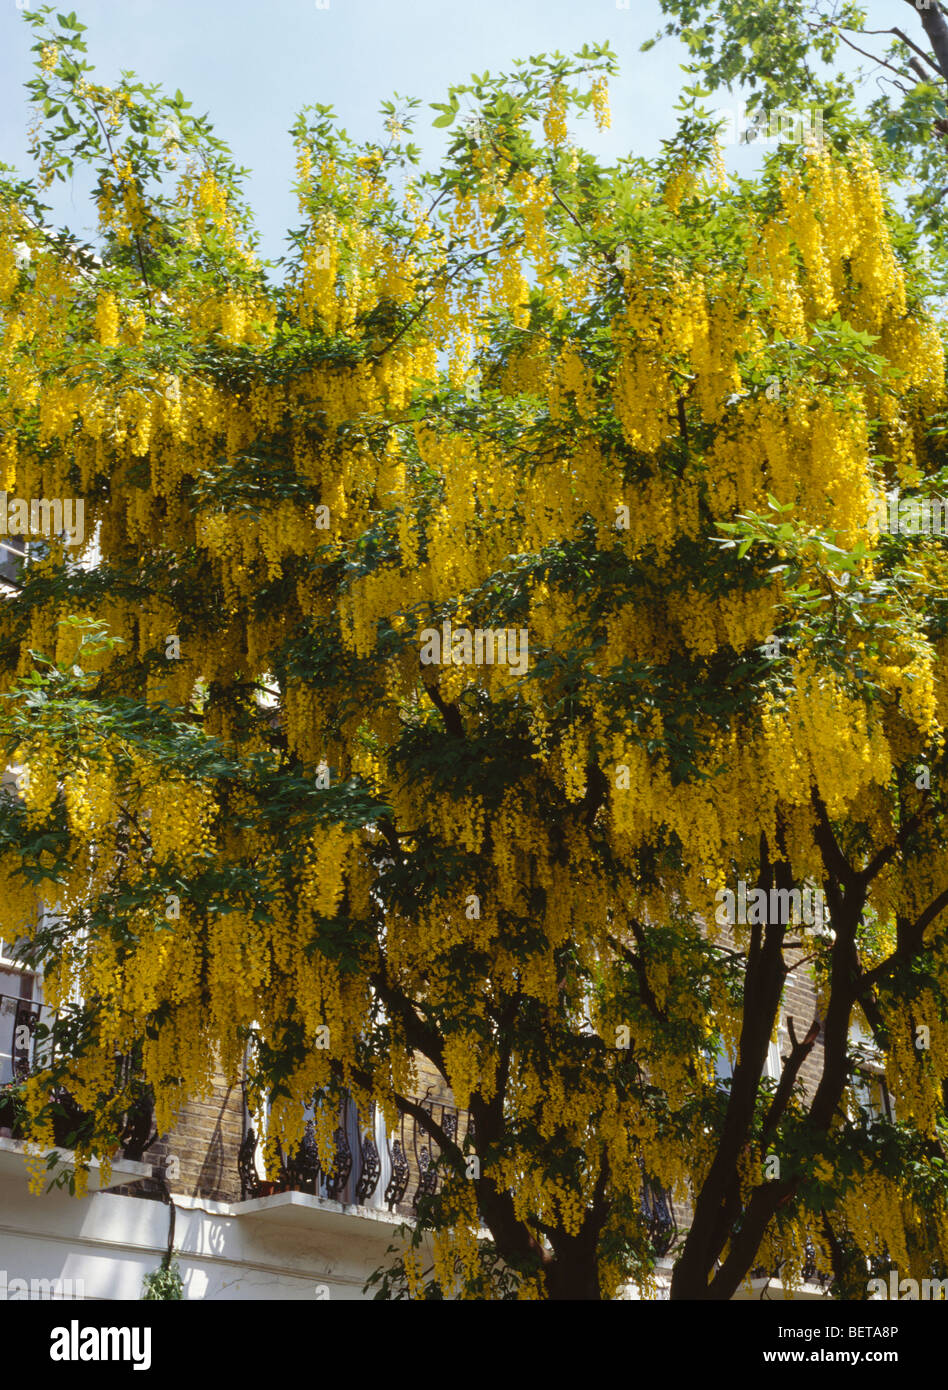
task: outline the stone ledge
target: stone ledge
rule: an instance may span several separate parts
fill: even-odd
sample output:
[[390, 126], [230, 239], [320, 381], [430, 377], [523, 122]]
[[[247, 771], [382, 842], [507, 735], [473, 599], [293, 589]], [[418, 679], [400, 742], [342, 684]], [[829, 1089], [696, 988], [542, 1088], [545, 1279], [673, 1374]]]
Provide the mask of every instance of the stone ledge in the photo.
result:
[[243, 1220], [281, 1226], [292, 1226], [299, 1230], [317, 1226], [325, 1230], [343, 1233], [357, 1233], [364, 1238], [389, 1239], [397, 1227], [406, 1223], [407, 1218], [397, 1213], [356, 1205], [348, 1205], [297, 1191], [291, 1190], [230, 1204], [230, 1214]]
[[[25, 1186], [30, 1180], [26, 1160], [30, 1157], [28, 1144], [24, 1141], [0, 1136], [0, 1178], [11, 1179], [22, 1179]], [[117, 1157], [113, 1162], [107, 1186], [130, 1185], [158, 1175], [157, 1171], [150, 1165]], [[44, 1185], [67, 1169], [75, 1167], [75, 1154], [63, 1147], [34, 1156], [43, 1159], [44, 1164], [49, 1153], [57, 1152], [61, 1160], [44, 1174]], [[90, 1161], [88, 1180], [88, 1192], [100, 1191], [104, 1187], [102, 1167], [98, 1159]]]

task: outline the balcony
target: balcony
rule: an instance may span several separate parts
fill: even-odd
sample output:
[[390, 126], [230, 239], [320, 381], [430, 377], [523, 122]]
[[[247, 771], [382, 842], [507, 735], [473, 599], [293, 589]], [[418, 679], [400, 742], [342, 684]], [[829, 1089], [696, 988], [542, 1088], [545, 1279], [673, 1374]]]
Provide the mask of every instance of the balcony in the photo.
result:
[[[358, 1206], [376, 1214], [388, 1213], [410, 1220], [417, 1215], [420, 1201], [437, 1193], [439, 1178], [436, 1164], [441, 1150], [415, 1117], [401, 1114], [396, 1132], [388, 1133], [376, 1112], [364, 1123], [351, 1097], [339, 1106], [334, 1134], [335, 1146], [332, 1162], [324, 1168], [316, 1151], [313, 1120], [309, 1120], [297, 1154], [288, 1160], [279, 1148], [280, 1170], [277, 1180], [265, 1181], [258, 1176], [258, 1136], [252, 1127], [248, 1128], [239, 1152], [238, 1165], [243, 1202], [292, 1192], [345, 1206]], [[660, 1261], [670, 1253], [678, 1237], [679, 1228], [670, 1194], [646, 1179], [643, 1168], [642, 1205], [655, 1258]], [[426, 1097], [414, 1101], [462, 1149], [468, 1136], [473, 1137], [473, 1122], [468, 1112]], [[304, 1221], [304, 1211], [288, 1207], [266, 1213], [270, 1220]], [[312, 1220], [317, 1217], [307, 1205]]]
[[[31, 1073], [48, 1066], [54, 1057], [58, 1014], [37, 1000], [0, 993], [0, 1140], [22, 1140], [21, 1086]], [[120, 1153], [122, 1160], [139, 1161], [154, 1138], [150, 1097], [143, 1092], [138, 1103], [127, 1112]], [[59, 1110], [53, 1117], [54, 1139], [57, 1147], [70, 1148], [86, 1114], [64, 1089], [53, 1093]], [[116, 1057], [116, 1084], [125, 1086], [132, 1063], [130, 1058]]]
[[659, 1260], [664, 1259], [672, 1249], [677, 1239], [679, 1232], [670, 1193], [644, 1180], [642, 1191], [642, 1212], [646, 1222], [654, 1255]]
[[[355, 1205], [398, 1214], [409, 1219], [416, 1216], [420, 1200], [436, 1193], [438, 1185], [437, 1161], [441, 1149], [414, 1116], [401, 1115], [395, 1133], [388, 1133], [375, 1111], [363, 1120], [350, 1097], [339, 1105], [334, 1133], [335, 1148], [332, 1162], [324, 1168], [316, 1151], [313, 1119], [308, 1120], [304, 1137], [296, 1154], [288, 1158], [279, 1149], [280, 1173], [275, 1182], [260, 1179], [257, 1167], [258, 1138], [253, 1128], [248, 1128], [237, 1158], [243, 1201], [284, 1192], [298, 1192], [346, 1205]], [[468, 1113], [425, 1097], [414, 1102], [453, 1140], [461, 1145], [474, 1128]]]
[[[52, 1010], [29, 996], [0, 993], [0, 1086], [6, 1086], [23, 1080], [33, 1071], [47, 1065], [52, 1055], [52, 1033], [56, 1015]], [[32, 977], [24, 977], [29, 979], [32, 988]]]
[[55, 1016], [51, 1010], [31, 999], [0, 993], [0, 1137], [15, 1137], [19, 1124], [19, 1109], [18, 1094], [21, 1083], [35, 1070], [47, 1065], [52, 1053], [52, 1028]]
[[[808, 1237], [805, 1243], [806, 1256], [801, 1272], [804, 1289], [820, 1290], [823, 1295], [827, 1295], [832, 1284], [832, 1276], [817, 1270], [815, 1248]], [[770, 1286], [782, 1291], [781, 1266], [770, 1270], [766, 1266], [758, 1265], [752, 1269], [749, 1278], [754, 1289], [765, 1289]]]

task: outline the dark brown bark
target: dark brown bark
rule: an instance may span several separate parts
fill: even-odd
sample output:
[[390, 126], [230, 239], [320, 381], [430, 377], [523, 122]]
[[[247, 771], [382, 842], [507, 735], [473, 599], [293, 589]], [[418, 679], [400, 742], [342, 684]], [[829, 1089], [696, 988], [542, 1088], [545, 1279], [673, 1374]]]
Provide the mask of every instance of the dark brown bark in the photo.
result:
[[565, 1251], [562, 1258], [558, 1257], [545, 1268], [545, 1280], [547, 1296], [550, 1301], [601, 1301], [599, 1284], [598, 1261], [595, 1250], [577, 1249], [573, 1251]]
[[432, 702], [441, 714], [447, 731], [456, 738], [464, 738], [464, 729], [459, 710], [456, 705], [445, 702], [437, 688], [423, 682], [425, 690]]
[[[729, 1099], [719, 1145], [704, 1183], [696, 1199], [692, 1223], [673, 1273], [671, 1299], [695, 1299], [709, 1297], [709, 1276], [729, 1234], [736, 1211], [735, 1194], [739, 1159], [749, 1142], [760, 1083], [769, 1044], [778, 1013], [786, 969], [783, 958], [784, 926], [779, 924], [752, 925], [745, 980], [745, 1005], [737, 1064], [733, 1072]], [[767, 846], [762, 841], [761, 868], [757, 886], [769, 894], [771, 886], [789, 887], [789, 869], [783, 864], [772, 867]]]
[[933, 52], [937, 66], [943, 78], [948, 81], [948, 26], [938, 0], [932, 0], [927, 8], [916, 5], [916, 0], [906, 0], [919, 17], [924, 28]]

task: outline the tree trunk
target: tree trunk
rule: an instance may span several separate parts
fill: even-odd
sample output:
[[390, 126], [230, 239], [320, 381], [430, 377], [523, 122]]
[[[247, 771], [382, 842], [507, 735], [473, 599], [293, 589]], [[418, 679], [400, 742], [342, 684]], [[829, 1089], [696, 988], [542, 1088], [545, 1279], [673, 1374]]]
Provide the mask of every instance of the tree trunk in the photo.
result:
[[553, 1301], [601, 1301], [597, 1257], [593, 1255], [564, 1261], [555, 1258], [544, 1270], [548, 1300]]
[[938, 68], [943, 78], [948, 80], [948, 26], [937, 0], [927, 3], [916, 3], [916, 0], [906, 0], [917, 12], [931, 45]]

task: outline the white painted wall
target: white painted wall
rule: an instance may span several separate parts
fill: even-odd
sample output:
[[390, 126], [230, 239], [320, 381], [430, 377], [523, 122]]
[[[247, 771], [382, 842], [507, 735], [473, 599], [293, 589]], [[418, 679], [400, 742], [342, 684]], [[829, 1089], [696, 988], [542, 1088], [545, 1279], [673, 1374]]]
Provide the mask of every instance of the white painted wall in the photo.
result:
[[[188, 1299], [359, 1300], [368, 1274], [391, 1258], [385, 1254], [401, 1218], [291, 1192], [242, 1203], [216, 1203], [176, 1197], [175, 1251]], [[11, 1176], [8, 1163], [0, 1177], [0, 1267], [8, 1279], [81, 1281], [85, 1299], [139, 1300], [144, 1275], [158, 1268], [167, 1244], [169, 1208], [160, 1202], [98, 1191], [80, 1200], [58, 1191], [33, 1197], [27, 1190], [26, 1174]]]

